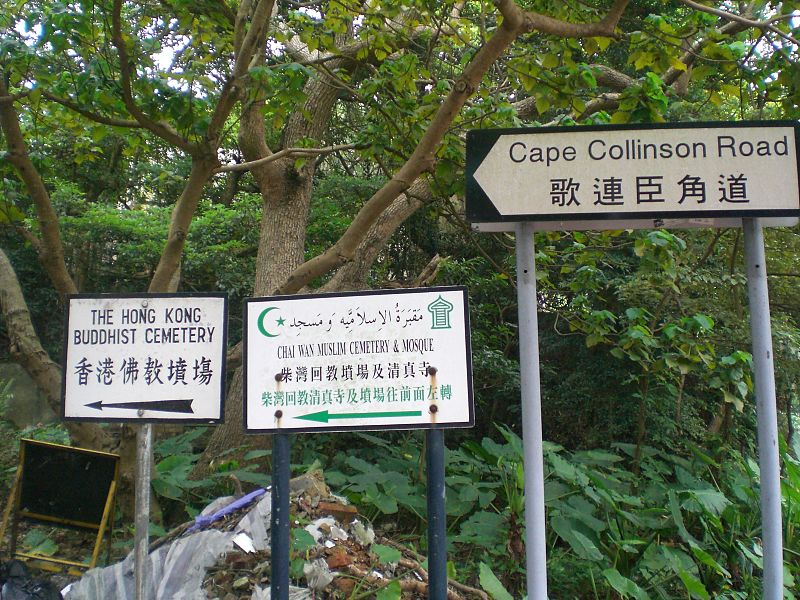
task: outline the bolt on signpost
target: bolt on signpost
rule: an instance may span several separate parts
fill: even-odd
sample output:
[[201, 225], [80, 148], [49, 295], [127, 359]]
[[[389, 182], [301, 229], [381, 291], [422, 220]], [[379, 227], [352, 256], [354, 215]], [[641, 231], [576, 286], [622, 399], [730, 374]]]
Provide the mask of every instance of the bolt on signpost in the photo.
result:
[[62, 416], [63, 420], [137, 423], [137, 466], [135, 476], [135, 599], [142, 600], [152, 596], [148, 572], [148, 539], [153, 443], [152, 422], [196, 424], [212, 424], [221, 422], [225, 380], [225, 352], [227, 340], [227, 294], [140, 294], [136, 295], [73, 295], [68, 298], [63, 359]]
[[553, 230], [718, 227], [744, 227], [757, 408], [763, 535], [763, 599], [778, 600], [783, 597], [780, 486], [775, 389], [762, 226], [790, 226], [796, 224], [800, 209], [798, 185], [798, 126], [793, 122], [734, 122], [619, 126], [567, 127], [471, 131], [467, 138], [466, 218], [480, 231], [516, 231], [526, 503], [526, 556], [528, 597], [540, 600], [547, 597], [540, 391], [533, 231]]
[[358, 430], [426, 429], [427, 442], [429, 573], [429, 598], [446, 600], [447, 590], [444, 457], [443, 428], [470, 427], [474, 424], [471, 375], [471, 357], [466, 289], [462, 287], [440, 287], [392, 291], [386, 290], [353, 293], [286, 296], [246, 299], [244, 311], [244, 353], [245, 427], [248, 432], [273, 433], [273, 477], [272, 598], [288, 599], [289, 583], [289, 490], [290, 434]]

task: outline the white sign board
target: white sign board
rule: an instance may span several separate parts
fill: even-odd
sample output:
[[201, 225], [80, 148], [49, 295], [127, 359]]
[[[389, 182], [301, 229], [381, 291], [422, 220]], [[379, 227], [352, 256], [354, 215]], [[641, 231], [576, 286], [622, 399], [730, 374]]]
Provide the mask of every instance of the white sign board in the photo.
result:
[[247, 299], [245, 309], [244, 361], [245, 373], [245, 429], [258, 432], [305, 431], [339, 431], [353, 429], [418, 429], [442, 427], [471, 427], [474, 423], [467, 300], [466, 289], [450, 287]]
[[676, 219], [690, 225], [693, 220], [755, 216], [796, 217], [800, 211], [796, 125], [784, 122], [718, 123], [668, 125], [584, 127], [470, 131], [468, 135], [467, 219], [477, 223], [520, 221], [613, 221], [615, 229], [629, 220], [660, 227], [658, 221]]
[[69, 297], [65, 336], [62, 418], [69, 420], [86, 421], [192, 422], [221, 423], [225, 376], [227, 296], [219, 294], [148, 294], [144, 295], [77, 295]]

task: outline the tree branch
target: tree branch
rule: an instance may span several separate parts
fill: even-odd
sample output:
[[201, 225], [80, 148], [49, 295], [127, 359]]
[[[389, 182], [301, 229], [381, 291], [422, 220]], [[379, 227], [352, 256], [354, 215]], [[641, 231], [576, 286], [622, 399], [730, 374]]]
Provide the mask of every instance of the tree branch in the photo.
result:
[[301, 147], [284, 149], [256, 160], [240, 163], [224, 165], [216, 169], [214, 173], [247, 171], [255, 167], [261, 166], [284, 158], [295, 157], [307, 157], [324, 155], [343, 150], [355, 149], [361, 147], [357, 144], [344, 144], [342, 145], [330, 146], [319, 148], [303, 148]]
[[[37, 169], [30, 158], [19, 123], [18, 115], [12, 103], [0, 103], [0, 128], [5, 136], [8, 149], [8, 159], [18, 173], [33, 201], [42, 237], [41, 244], [37, 246], [39, 259], [57, 291], [63, 295], [77, 293], [77, 288], [66, 267], [58, 218], [51, 203], [49, 193]], [[4, 74], [0, 73], [0, 96], [9, 96]]]
[[215, 154], [210, 156], [193, 158], [190, 174], [182, 192], [173, 209], [169, 229], [168, 238], [148, 289], [152, 293], [169, 291], [171, 286], [175, 286], [174, 277], [180, 266], [181, 259], [189, 228], [203, 191], [205, 184], [213, 173], [218, 164]]
[[354, 258], [337, 270], [331, 279], [324, 285], [320, 291], [334, 291], [363, 289], [366, 285], [366, 280], [372, 265], [398, 228], [416, 211], [425, 204], [433, 201], [433, 195], [429, 185], [425, 178], [418, 178], [412, 186], [403, 194], [397, 197], [372, 225], [354, 253]]
[[525, 12], [510, 0], [499, 0], [496, 4], [504, 17], [509, 18], [505, 11], [524, 13], [524, 32], [536, 31], [565, 38], [596, 37], [616, 37], [615, 29], [630, 0], [617, 0], [603, 19], [594, 23], [573, 23], [556, 19], [542, 14], [531, 12]]
[[243, 35], [239, 49], [236, 56], [234, 70], [233, 74], [235, 78], [241, 77], [246, 73], [252, 59], [258, 50], [263, 44], [272, 11], [274, 0], [258, 0], [252, 16], [250, 28]]
[[119, 55], [122, 95], [123, 102], [130, 113], [142, 126], [158, 136], [190, 154], [195, 154], [199, 152], [199, 148], [181, 135], [168, 124], [162, 121], [156, 122], [146, 115], [138, 106], [133, 98], [131, 81], [132, 69], [125, 41], [122, 33], [121, 12], [123, 0], [114, 0], [112, 16], [112, 38]]
[[131, 128], [143, 128], [142, 124], [138, 121], [107, 117], [88, 110], [76, 103], [70, 100], [56, 96], [46, 90], [42, 90], [42, 94], [45, 98], [63, 106], [83, 116], [92, 121], [102, 124], [116, 127]]
[[[4, 319], [9, 339], [9, 352], [13, 359], [21, 365], [31, 377], [44, 395], [50, 407], [58, 414], [61, 409], [61, 369], [49, 356], [42, 346], [31, 321], [30, 314], [16, 274], [5, 252], [0, 248], [0, 311]], [[80, 446], [101, 449], [108, 449], [110, 439], [99, 426], [69, 422], [65, 424], [72, 437]]]
[[11, 104], [17, 101], [30, 95], [33, 90], [25, 90], [25, 91], [12, 94], [8, 94], [0, 96], [0, 104]]
[[628, 4], [628, 0], [616, 0], [606, 17], [594, 24], [575, 25], [525, 12], [516, 5], [513, 0], [497, 0], [496, 5], [503, 17], [502, 24], [472, 58], [435, 114], [412, 154], [394, 176], [365, 203], [341, 238], [325, 252], [307, 261], [292, 273], [284, 284], [276, 292], [282, 294], [295, 293], [315, 278], [352, 260], [353, 254], [373, 224], [387, 207], [414, 182], [421, 173], [431, 168], [435, 161], [435, 151], [455, 118], [470, 96], [477, 90], [484, 75], [520, 34], [538, 29], [546, 33], [559, 33], [580, 36], [612, 36], [620, 17]]
[[714, 15], [726, 21], [739, 23], [747, 28], [755, 28], [764, 31], [769, 31], [775, 34], [796, 46], [800, 46], [800, 42], [795, 37], [781, 31], [771, 23], [775, 20], [759, 21], [755, 20], [732, 13], [698, 3], [691, 0], [681, 0], [681, 3], [695, 10]]
[[623, 73], [605, 65], [597, 64], [592, 64], [590, 67], [595, 76], [598, 85], [607, 87], [617, 91], [622, 91], [638, 83], [635, 79]]
[[[218, 101], [212, 114], [207, 132], [207, 139], [212, 146], [217, 147], [219, 142], [219, 137], [227, 119], [240, 97], [241, 89], [239, 81], [256, 61], [258, 52], [262, 50], [266, 42], [269, 21], [274, 5], [274, 0], [259, 0], [254, 13], [249, 30], [244, 34], [244, 24], [247, 20], [242, 18], [241, 11], [235, 18], [235, 54], [233, 71], [224, 84]], [[243, 2], [243, 6], [250, 4]]]

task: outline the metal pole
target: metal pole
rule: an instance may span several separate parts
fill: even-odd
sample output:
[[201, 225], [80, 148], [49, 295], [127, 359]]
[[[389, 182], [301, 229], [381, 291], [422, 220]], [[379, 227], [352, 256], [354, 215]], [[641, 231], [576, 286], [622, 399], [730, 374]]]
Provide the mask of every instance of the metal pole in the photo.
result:
[[135, 487], [135, 600], [148, 600], [147, 592], [149, 568], [149, 533], [150, 499], [153, 433], [152, 424], [143, 424], [138, 427], [137, 434], [137, 465]]
[[526, 563], [528, 599], [547, 600], [547, 586], [543, 455], [537, 307], [533, 227], [531, 223], [516, 223], [516, 252], [520, 353], [520, 362], [524, 459], [526, 540]]
[[783, 559], [780, 472], [776, 399], [768, 288], [762, 227], [759, 218], [743, 218], [743, 227], [750, 314], [757, 422], [760, 475], [760, 491], [762, 518], [763, 571], [763, 600], [781, 600], [783, 596]]
[[289, 596], [290, 517], [290, 491], [289, 487], [290, 471], [290, 441], [289, 434], [280, 433], [273, 435], [272, 463], [272, 478], [271, 499], [272, 503], [271, 524], [271, 597], [274, 600], [288, 600]]
[[445, 457], [444, 434], [443, 430], [431, 429], [426, 431], [427, 452], [426, 459], [427, 487], [428, 539], [428, 554], [429, 584], [428, 597], [432, 600], [447, 600], [447, 547], [445, 501]]

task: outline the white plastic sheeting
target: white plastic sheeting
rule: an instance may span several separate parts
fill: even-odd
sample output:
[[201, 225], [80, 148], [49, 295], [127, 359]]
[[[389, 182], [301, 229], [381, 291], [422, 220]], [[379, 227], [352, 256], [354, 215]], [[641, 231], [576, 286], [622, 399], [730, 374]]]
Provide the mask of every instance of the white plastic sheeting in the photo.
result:
[[[206, 571], [217, 562], [222, 555], [233, 549], [234, 539], [237, 535], [243, 533], [250, 537], [255, 550], [263, 550], [269, 548], [270, 540], [268, 531], [271, 511], [271, 497], [266, 493], [245, 515], [231, 532], [212, 529], [185, 535], [155, 550], [149, 554], [147, 600], [209, 600], [202, 586]], [[65, 600], [135, 600], [134, 556], [132, 552], [121, 562], [108, 567], [89, 570], [80, 581], [73, 583], [65, 596]], [[290, 593], [291, 600], [300, 600], [311, 597], [309, 590], [293, 589]], [[256, 586], [252, 596], [252, 600], [262, 600], [270, 597], [269, 589], [261, 589]], [[221, 504], [217, 501], [203, 512], [213, 512]]]

